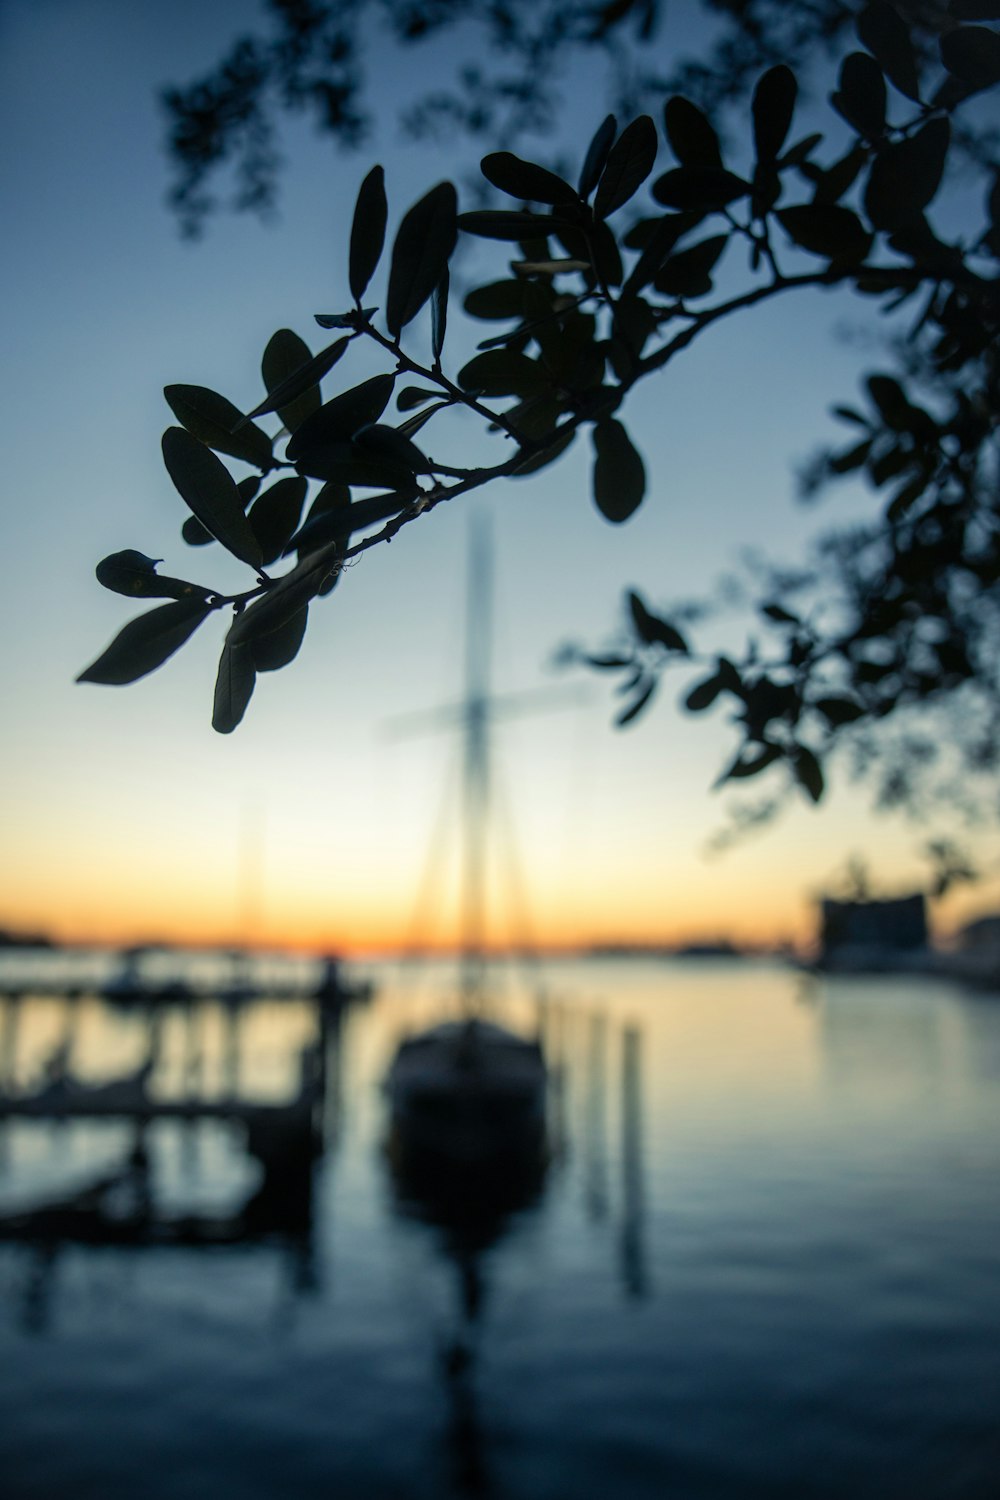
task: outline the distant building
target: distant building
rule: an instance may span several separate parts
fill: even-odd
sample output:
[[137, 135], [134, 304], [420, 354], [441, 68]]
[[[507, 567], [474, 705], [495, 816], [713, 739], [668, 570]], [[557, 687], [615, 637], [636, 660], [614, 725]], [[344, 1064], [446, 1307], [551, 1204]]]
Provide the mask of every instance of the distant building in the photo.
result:
[[828, 898], [821, 901], [821, 922], [819, 963], [821, 967], [839, 970], [886, 970], [919, 966], [927, 954], [928, 942], [926, 899], [922, 892], [894, 899], [845, 901]]

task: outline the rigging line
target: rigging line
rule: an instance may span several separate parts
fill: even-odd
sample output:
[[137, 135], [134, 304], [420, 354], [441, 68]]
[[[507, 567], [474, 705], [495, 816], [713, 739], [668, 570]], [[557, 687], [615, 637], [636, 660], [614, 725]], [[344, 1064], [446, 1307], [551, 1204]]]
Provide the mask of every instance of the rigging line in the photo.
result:
[[544, 1000], [546, 988], [543, 968], [518, 843], [507, 782], [501, 770], [494, 769], [494, 788], [495, 822], [499, 832], [498, 849], [502, 855], [511, 917], [511, 947], [515, 962], [520, 962], [526, 974], [532, 976], [538, 1001]]
[[439, 918], [444, 902], [445, 877], [455, 801], [457, 747], [452, 745], [448, 759], [449, 765], [440, 790], [440, 796], [409, 926], [407, 939], [401, 951], [401, 961], [426, 956], [426, 944], [422, 940], [431, 930], [435, 918]]

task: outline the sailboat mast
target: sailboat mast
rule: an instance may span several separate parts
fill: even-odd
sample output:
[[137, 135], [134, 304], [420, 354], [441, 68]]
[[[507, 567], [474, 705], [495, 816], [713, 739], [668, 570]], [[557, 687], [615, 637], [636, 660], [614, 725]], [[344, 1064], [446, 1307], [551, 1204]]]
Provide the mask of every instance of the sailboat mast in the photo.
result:
[[464, 1005], [470, 1010], [478, 1007], [483, 992], [487, 869], [486, 864], [489, 787], [489, 740], [492, 592], [492, 573], [489, 537], [485, 520], [475, 516], [471, 527], [467, 601], [463, 768], [463, 847], [461, 945], [461, 994]]

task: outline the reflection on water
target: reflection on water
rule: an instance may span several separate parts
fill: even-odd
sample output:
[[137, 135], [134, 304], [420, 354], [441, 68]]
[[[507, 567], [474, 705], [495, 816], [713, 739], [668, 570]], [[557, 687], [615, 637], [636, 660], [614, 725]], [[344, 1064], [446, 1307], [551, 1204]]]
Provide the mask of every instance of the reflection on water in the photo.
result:
[[93, 1100], [126, 1077], [147, 1102], [131, 1116], [0, 1120], [0, 1490], [6, 1498], [368, 1496], [655, 1497], [911, 1497], [915, 1500], [993, 1500], [1000, 1466], [1000, 1005], [929, 981], [830, 979], [811, 986], [782, 970], [737, 963], [559, 965], [543, 1013], [513, 993], [504, 1020], [543, 1031], [550, 1063], [549, 1152], [543, 1175], [500, 1204], [440, 1203], [391, 1173], [381, 1081], [401, 1034], [440, 1018], [445, 976], [429, 969], [416, 984], [385, 967], [375, 1000], [337, 1015], [293, 998], [223, 1007], [209, 999], [164, 1005], [155, 1020], [84, 997], [73, 1005], [27, 996], [0, 1014], [0, 1088], [23, 1099], [69, 1079]]

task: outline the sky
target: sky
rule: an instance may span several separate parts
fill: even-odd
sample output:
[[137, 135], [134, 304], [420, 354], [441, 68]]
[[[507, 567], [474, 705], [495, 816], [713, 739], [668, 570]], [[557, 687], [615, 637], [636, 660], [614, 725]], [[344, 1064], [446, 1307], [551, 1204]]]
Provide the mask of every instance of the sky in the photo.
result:
[[[6, 357], [0, 375], [5, 430], [0, 675], [5, 720], [0, 755], [0, 926], [96, 943], [157, 939], [368, 953], [405, 943], [422, 911], [421, 939], [445, 946], [454, 936], [455, 857], [437, 902], [422, 887], [443, 806], [454, 805], [458, 749], [451, 734], [396, 735], [392, 720], [455, 699], [461, 684], [468, 506], [442, 507], [363, 559], [316, 609], [298, 661], [261, 681], [245, 721], [232, 737], [211, 731], [211, 701], [223, 622], [213, 619], [162, 669], [127, 689], [76, 685], [73, 679], [135, 611], [93, 579], [97, 560], [127, 546], [164, 560], [163, 570], [220, 587], [245, 587], [243, 568], [214, 549], [188, 550], [178, 535], [185, 511], [161, 464], [159, 435], [173, 420], [161, 396], [167, 382], [209, 385], [245, 409], [261, 398], [259, 355], [273, 330], [287, 325], [320, 348], [313, 314], [346, 306], [346, 255], [354, 194], [373, 160], [385, 164], [392, 226], [421, 192], [475, 160], [468, 144], [406, 143], [388, 118], [358, 155], [343, 155], [300, 125], [289, 129], [278, 222], [221, 213], [198, 243], [182, 241], [165, 202], [168, 178], [156, 91], [201, 72], [259, 12], [251, 0], [135, 6], [134, 0], [5, 0], [0, 6], [0, 94]], [[616, 733], [607, 685], [585, 677], [575, 698], [547, 665], [560, 641], [598, 645], [614, 632], [624, 587], [638, 587], [652, 604], [705, 587], [749, 542], [792, 560], [821, 517], [794, 504], [793, 464], [836, 433], [826, 409], [855, 391], [864, 358], [831, 331], [854, 310], [819, 292], [718, 327], [660, 380], [635, 393], [627, 422], [651, 475], [646, 504], [624, 527], [609, 526], [591, 502], [586, 440], [544, 473], [481, 499], [494, 542], [496, 690], [553, 689], [546, 710], [498, 728], [494, 750], [535, 936], [550, 946], [616, 941], [657, 943], [729, 935], [744, 941], [807, 940], [814, 927], [814, 899], [860, 853], [886, 892], [919, 883], [925, 830], [871, 814], [867, 793], [836, 781], [821, 811], [797, 804], [774, 829], [719, 858], [705, 854], [725, 807], [710, 785], [734, 745], [721, 716], [687, 717], [679, 711], [680, 679], [632, 729]], [[567, 142], [585, 141], [604, 111], [593, 79], [577, 78], [563, 114]], [[386, 58], [382, 88], [396, 100], [443, 60], [431, 50], [417, 70], [408, 56]], [[941, 929], [1000, 903], [998, 880], [940, 904]], [[455, 319], [448, 337], [456, 370], [484, 331]], [[848, 492], [835, 500], [837, 518], [863, 513], [869, 498]], [[493, 936], [513, 933], [497, 882]], [[353, 381], [378, 368], [351, 350]], [[427, 333], [419, 320], [409, 334], [418, 350]]]

